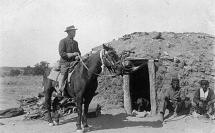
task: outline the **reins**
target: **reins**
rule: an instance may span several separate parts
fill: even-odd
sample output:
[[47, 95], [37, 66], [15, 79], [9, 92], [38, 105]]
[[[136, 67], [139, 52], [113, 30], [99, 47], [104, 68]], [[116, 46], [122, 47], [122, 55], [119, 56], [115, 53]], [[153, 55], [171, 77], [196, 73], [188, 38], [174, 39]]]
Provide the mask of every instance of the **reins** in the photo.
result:
[[[102, 66], [102, 73], [104, 71], [104, 67], [105, 67], [103, 58], [102, 53], [103, 55], [104, 50], [101, 50], [100, 53], [100, 57], [102, 64], [101, 68]], [[80, 60], [83, 65], [87, 70], [88, 72], [89, 70], [89, 69], [85, 63], [84, 62], [80, 55], [78, 53], [78, 56]], [[98, 76], [102, 76], [113, 77], [117, 75], [107, 75], [95, 73], [94, 72], [92, 73]]]

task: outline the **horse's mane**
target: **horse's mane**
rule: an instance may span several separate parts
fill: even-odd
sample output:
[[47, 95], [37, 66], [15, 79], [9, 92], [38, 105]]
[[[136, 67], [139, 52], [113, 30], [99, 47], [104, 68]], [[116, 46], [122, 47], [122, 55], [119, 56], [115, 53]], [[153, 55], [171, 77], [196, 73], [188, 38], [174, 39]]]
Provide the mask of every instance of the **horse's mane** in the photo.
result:
[[82, 55], [82, 59], [85, 63], [89, 58], [89, 57], [98, 52], [99, 51], [92, 51], [88, 53], [86, 53], [83, 57]]
[[109, 44], [107, 47], [110, 49], [108, 50], [115, 51], [115, 49], [111, 46]]
[[[85, 63], [89, 58], [89, 57], [96, 53], [100, 51], [101, 49], [95, 51], [91, 51], [87, 53], [83, 56], [82, 55], [82, 59]], [[109, 49], [108, 50], [112, 51], [116, 51], [115, 50], [112, 46], [109, 45], [105, 47]]]
[[82, 56], [82, 59], [84, 62], [89, 59], [90, 55], [84, 55], [86, 56]]

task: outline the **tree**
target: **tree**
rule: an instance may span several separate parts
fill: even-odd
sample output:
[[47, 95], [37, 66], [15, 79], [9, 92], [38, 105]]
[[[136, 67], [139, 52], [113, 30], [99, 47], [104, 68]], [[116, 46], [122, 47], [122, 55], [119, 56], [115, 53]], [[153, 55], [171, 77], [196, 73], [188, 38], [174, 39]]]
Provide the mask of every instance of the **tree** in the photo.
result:
[[49, 67], [49, 63], [46, 61], [41, 61], [40, 64], [41, 67], [44, 68], [48, 68]]
[[43, 75], [45, 71], [49, 66], [49, 63], [45, 61], [41, 61], [40, 63], [35, 64], [35, 67], [33, 69], [33, 75]]
[[28, 66], [24, 68], [24, 72], [23, 75], [43, 75], [45, 71], [49, 68], [49, 63], [45, 61], [41, 61], [40, 63], [37, 63], [33, 66], [35, 67]]
[[8, 75], [13, 76], [17, 76], [22, 73], [21, 72], [21, 71], [17, 69], [12, 69], [11, 71], [10, 69], [10, 74]]
[[24, 72], [23, 75], [32, 75], [33, 73], [33, 68], [30, 66], [28, 66], [24, 68]]

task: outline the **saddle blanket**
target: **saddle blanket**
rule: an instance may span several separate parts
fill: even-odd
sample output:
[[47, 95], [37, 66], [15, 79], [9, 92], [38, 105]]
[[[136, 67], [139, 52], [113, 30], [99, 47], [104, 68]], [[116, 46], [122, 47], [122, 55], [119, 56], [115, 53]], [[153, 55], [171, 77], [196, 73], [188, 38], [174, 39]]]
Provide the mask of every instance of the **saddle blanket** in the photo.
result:
[[[53, 69], [51, 70], [49, 75], [48, 78], [49, 79], [53, 80], [54, 81], [58, 82], [58, 84], [56, 84], [55, 88], [58, 93], [60, 90], [59, 83], [60, 81], [63, 77], [64, 76], [60, 74], [60, 71], [58, 71], [54, 68], [51, 68]], [[63, 89], [65, 87], [65, 83], [61, 83], [63, 84]]]
[[[54, 68], [53, 68], [50, 73], [48, 77], [48, 79], [50, 79], [59, 83], [62, 79], [63, 77], [63, 75], [59, 73], [61, 72], [59, 71], [58, 71]], [[62, 88], [65, 88], [67, 82], [71, 82], [70, 81], [66, 79], [64, 82], [63, 84], [62, 82]], [[55, 86], [56, 91], [59, 91], [60, 87], [59, 84]], [[72, 70], [72, 72], [69, 72], [68, 77], [69, 80], [71, 76], [74, 70]]]
[[[48, 79], [50, 79], [56, 81], [60, 81], [61, 77], [62, 79], [62, 74], [61, 76], [60, 71], [56, 71], [55, 69], [52, 69], [48, 77]], [[73, 71], [68, 73], [68, 78], [69, 80], [74, 70]]]
[[55, 69], [52, 69], [48, 77], [48, 79], [55, 80], [53, 81], [58, 81], [60, 73], [60, 71], [56, 71]]

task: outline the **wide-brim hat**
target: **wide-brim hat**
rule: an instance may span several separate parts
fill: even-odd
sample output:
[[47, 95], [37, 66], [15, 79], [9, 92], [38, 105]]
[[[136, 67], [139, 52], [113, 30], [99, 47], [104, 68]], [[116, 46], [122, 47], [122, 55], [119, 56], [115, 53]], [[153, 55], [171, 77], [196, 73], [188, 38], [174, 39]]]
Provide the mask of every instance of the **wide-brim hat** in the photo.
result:
[[171, 83], [172, 82], [179, 82], [179, 79], [176, 77], [172, 77]]
[[72, 30], [77, 30], [77, 27], [76, 29], [74, 25], [73, 25], [71, 26], [66, 27], [65, 33], [66, 32]]
[[200, 80], [199, 84], [200, 82], [200, 85], [208, 85], [209, 83], [209, 81], [205, 79], [201, 79], [203, 80]]

